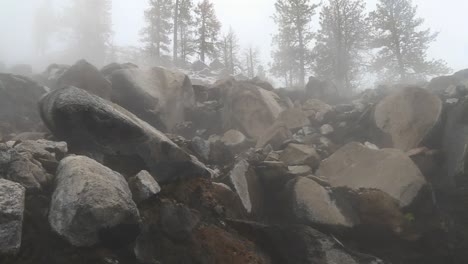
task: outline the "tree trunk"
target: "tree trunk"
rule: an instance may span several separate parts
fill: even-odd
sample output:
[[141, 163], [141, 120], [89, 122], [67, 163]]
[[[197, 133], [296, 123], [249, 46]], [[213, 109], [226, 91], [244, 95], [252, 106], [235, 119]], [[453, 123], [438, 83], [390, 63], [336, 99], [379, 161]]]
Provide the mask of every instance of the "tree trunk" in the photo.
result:
[[178, 52], [178, 31], [179, 27], [178, 23], [179, 19], [179, 0], [176, 0], [175, 2], [174, 17], [174, 26], [173, 45], [173, 60], [175, 64], [177, 62]]
[[303, 37], [303, 33], [301, 29], [299, 28], [298, 27], [298, 32], [299, 48], [300, 52], [299, 57], [300, 69], [299, 84], [301, 87], [305, 87], [305, 50]]

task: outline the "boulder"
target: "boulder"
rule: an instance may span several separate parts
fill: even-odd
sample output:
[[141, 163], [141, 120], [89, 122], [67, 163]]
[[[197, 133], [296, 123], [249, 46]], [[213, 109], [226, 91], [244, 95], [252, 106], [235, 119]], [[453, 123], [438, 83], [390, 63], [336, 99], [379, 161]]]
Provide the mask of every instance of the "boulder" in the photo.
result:
[[286, 124], [278, 122], [276, 122], [270, 127], [264, 131], [264, 132], [257, 141], [256, 148], [263, 148], [270, 144], [274, 150], [278, 150], [285, 142], [293, 137], [292, 133], [291, 132], [288, 128]]
[[383, 264], [383, 261], [373, 256], [358, 252], [346, 247], [336, 239], [326, 235], [306, 225], [266, 225], [257, 223], [242, 221], [230, 220], [228, 223], [242, 234], [250, 238], [263, 248], [267, 249], [267, 253], [271, 256], [274, 264], [310, 264], [314, 263], [321, 264]]
[[112, 86], [110, 82], [106, 79], [104, 77], [96, 67], [84, 60], [80, 60], [68, 69], [59, 77], [57, 81], [56, 88], [61, 88], [69, 86], [72, 86], [80, 88], [90, 93], [101, 97], [102, 98], [109, 100], [111, 99], [112, 90]]
[[67, 142], [72, 153], [99, 153], [114, 161], [115, 165], [119, 165], [126, 157], [138, 161], [134, 173], [147, 169], [161, 183], [178, 180], [182, 178], [198, 176], [210, 177], [213, 173], [195, 158], [184, 151], [162, 133], [124, 109], [101, 98], [90, 94], [82, 89], [71, 87], [68, 87], [51, 92], [40, 101], [40, 111], [44, 122], [56, 137]]
[[353, 227], [358, 223], [358, 219], [351, 210], [339, 204], [345, 204], [345, 200], [339, 201], [333, 196], [332, 191], [329, 191], [313, 180], [305, 177], [299, 177], [292, 180], [286, 185], [285, 190], [289, 202], [287, 206], [291, 211], [295, 219], [300, 223], [322, 225], [336, 227]]
[[271, 126], [283, 110], [278, 102], [279, 98], [276, 94], [246, 82], [232, 80], [231, 78], [217, 84], [220, 89], [222, 94], [221, 99], [223, 103], [222, 114], [223, 127], [225, 130], [236, 129], [242, 132], [247, 136], [251, 138], [258, 139], [264, 134], [265, 130]]
[[442, 111], [442, 103], [440, 99], [428, 91], [424, 89], [416, 87], [407, 87], [392, 94], [386, 97], [376, 106], [374, 114], [374, 120], [377, 127], [383, 133], [383, 137], [380, 141], [380, 147], [392, 147], [407, 151], [419, 146], [423, 141], [434, 129], [440, 120]]
[[210, 142], [199, 137], [194, 137], [191, 142], [191, 148], [195, 154], [196, 155], [202, 159], [203, 161], [207, 161], [210, 160], [211, 147]]
[[0, 74], [0, 135], [7, 135], [13, 133], [36, 131], [39, 127], [40, 123], [40, 117], [37, 110], [37, 104], [43, 94], [46, 93], [46, 88], [39, 85], [25, 77], [6, 74]]
[[466, 160], [468, 159], [466, 150], [466, 146], [468, 143], [468, 118], [467, 120], [468, 112], [468, 99], [463, 99], [455, 105], [447, 109], [447, 120], [445, 125], [442, 146], [445, 159], [444, 167], [444, 171], [447, 175], [440, 184], [444, 189], [455, 187], [466, 181], [467, 173], [468, 172]]
[[285, 124], [289, 130], [296, 131], [306, 126], [310, 126], [310, 122], [307, 115], [302, 109], [298, 108], [289, 108], [291, 109], [287, 109], [280, 113], [279, 118], [278, 116], [277, 122], [281, 122]]
[[185, 206], [181, 204], [175, 204], [167, 201], [163, 201], [160, 210], [160, 223], [162, 231], [169, 237], [174, 240], [179, 241], [185, 241], [191, 238], [193, 229], [197, 226], [200, 221], [200, 217], [198, 213], [189, 209]]
[[120, 244], [124, 245], [134, 240], [138, 234], [139, 230], [140, 217], [137, 207], [133, 201], [131, 192], [124, 177], [118, 173], [84, 156], [69, 156], [61, 161], [56, 176], [56, 187], [51, 200], [49, 215], [49, 222], [53, 230], [65, 238], [74, 246], [92, 246], [99, 242]]
[[4, 179], [0, 179], [0, 255], [6, 254], [7, 255], [15, 254], [20, 250], [22, 238], [23, 216], [25, 204], [25, 188], [19, 184]]
[[379, 190], [387, 194], [398, 202], [401, 207], [409, 206], [418, 196], [420, 190], [427, 185], [426, 180], [412, 160], [402, 151], [395, 149], [386, 149], [376, 150], [368, 148], [359, 143], [351, 142], [340, 149], [328, 158], [321, 162], [317, 175], [327, 178], [332, 187], [345, 187], [353, 190], [368, 189], [374, 189]]
[[132, 63], [125, 63], [121, 64], [117, 63], [112, 63], [103, 67], [100, 71], [102, 75], [106, 77], [110, 75], [115, 71], [125, 69], [138, 68], [138, 66]]
[[209, 69], [209, 66], [207, 65], [203, 62], [199, 60], [195, 60], [197, 61], [193, 62], [191, 68], [192, 70], [197, 72]]
[[10, 67], [9, 72], [13, 74], [18, 75], [29, 77], [31, 77], [33, 74], [33, 70], [31, 65], [27, 64], [17, 64]]
[[333, 107], [317, 99], [309, 99], [302, 105], [302, 109], [306, 114], [308, 117], [319, 122], [323, 121], [324, 117], [333, 110]]
[[50, 88], [51, 89], [56, 89], [61, 87], [57, 87], [57, 82], [59, 79], [70, 67], [69, 65], [56, 64], [52, 64], [47, 67], [47, 69], [41, 74], [40, 79], [41, 79], [40, 83]]
[[112, 84], [112, 101], [125, 108], [140, 118], [162, 131], [171, 131], [177, 124], [186, 121], [185, 114], [186, 109], [191, 109], [195, 107], [195, 96], [190, 79], [184, 74], [180, 72], [175, 72], [162, 68], [156, 67], [146, 71], [134, 68], [115, 71], [110, 77]]
[[49, 187], [56, 169], [61, 158], [63, 158], [67, 152], [67, 146], [65, 142], [53, 142], [45, 140], [39, 140], [35, 141], [27, 140], [11, 146], [0, 144], [0, 175], [12, 181], [19, 183], [24, 186], [27, 190], [32, 192], [45, 190]]
[[300, 144], [290, 143], [283, 151], [280, 155], [280, 160], [284, 162], [287, 166], [303, 165], [307, 165], [313, 169], [317, 168], [320, 161], [320, 157], [315, 150], [315, 149], [309, 146]]
[[247, 140], [246, 136], [241, 132], [237, 130], [230, 130], [226, 132], [225, 132], [221, 140], [227, 147], [235, 149], [238, 149], [246, 145]]
[[258, 214], [262, 206], [262, 192], [260, 182], [258, 177], [255, 173], [255, 171], [251, 170], [249, 163], [245, 160], [241, 160], [236, 163], [234, 167], [229, 174], [229, 182], [232, 187], [233, 191], [237, 193], [241, 200], [244, 207], [249, 214]]
[[136, 175], [128, 180], [128, 184], [131, 191], [133, 200], [138, 204], [148, 199], [157, 194], [161, 191], [161, 188], [152, 175], [145, 171], [141, 171]]

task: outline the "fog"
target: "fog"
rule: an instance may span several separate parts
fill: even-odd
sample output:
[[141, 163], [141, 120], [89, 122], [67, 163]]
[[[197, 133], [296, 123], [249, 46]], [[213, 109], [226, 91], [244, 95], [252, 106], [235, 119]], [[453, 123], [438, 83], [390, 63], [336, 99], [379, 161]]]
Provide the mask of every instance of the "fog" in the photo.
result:
[[[426, 20], [424, 25], [440, 33], [437, 39], [431, 46], [429, 50], [429, 56], [446, 61], [449, 67], [456, 71], [461, 69], [468, 68], [468, 30], [461, 22], [466, 15], [468, 8], [468, 1], [460, 0], [413, 0], [418, 6], [418, 15]], [[262, 62], [266, 64], [271, 61], [272, 41], [272, 36], [276, 31], [276, 26], [272, 18], [274, 11], [274, 0], [213, 0], [217, 15], [222, 24], [222, 32], [226, 32], [231, 26], [238, 36], [241, 47], [253, 46], [259, 49]], [[27, 63], [31, 64], [38, 70], [53, 61], [44, 61], [44, 58], [38, 58], [33, 43], [33, 29], [35, 10], [42, 1], [38, 0], [0, 0], [0, 61], [9, 64]], [[112, 14], [113, 44], [120, 46], [141, 46], [139, 33], [144, 25], [143, 13], [148, 4], [147, 0], [112, 0]], [[60, 12], [69, 1], [55, 1], [56, 11]], [[367, 0], [367, 9], [371, 10], [375, 8], [376, 0]], [[318, 26], [318, 13], [314, 18], [313, 25]]]

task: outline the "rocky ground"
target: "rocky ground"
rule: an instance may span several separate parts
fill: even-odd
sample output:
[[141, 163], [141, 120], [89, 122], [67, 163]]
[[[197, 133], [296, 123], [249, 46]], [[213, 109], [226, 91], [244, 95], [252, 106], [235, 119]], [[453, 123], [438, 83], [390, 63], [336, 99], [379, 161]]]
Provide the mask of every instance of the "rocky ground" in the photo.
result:
[[0, 263], [68, 263], [217, 264], [221, 263], [360, 264], [390, 263], [395, 264], [468, 263], [468, 174], [465, 169], [468, 159], [468, 70], [437, 78], [422, 87], [381, 87], [363, 92], [350, 99], [337, 98], [328, 92], [327, 83], [311, 78], [304, 92], [275, 89], [268, 83], [257, 78], [252, 80], [230, 78], [209, 83], [210, 78], [202, 77], [208, 69], [199, 64], [195, 77], [162, 68], [142, 69], [132, 64], [111, 64], [100, 70], [85, 61], [79, 61], [73, 66], [51, 65], [44, 73], [27, 77], [0, 73]]

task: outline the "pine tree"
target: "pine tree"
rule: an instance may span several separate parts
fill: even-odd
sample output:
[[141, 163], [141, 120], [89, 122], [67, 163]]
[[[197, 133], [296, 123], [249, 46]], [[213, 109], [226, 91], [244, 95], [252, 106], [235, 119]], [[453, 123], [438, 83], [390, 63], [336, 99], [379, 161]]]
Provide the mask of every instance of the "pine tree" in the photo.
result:
[[95, 64], [102, 65], [105, 61], [107, 51], [112, 34], [112, 23], [111, 12], [112, 4], [110, 0], [73, 0], [71, 8], [68, 9], [65, 15], [65, 23], [70, 27], [73, 38], [72, 43], [72, 48], [76, 56], [86, 59]]
[[[294, 56], [292, 61], [283, 57], [274, 58], [275, 68], [281, 71], [285, 68], [291, 67], [290, 72], [296, 61], [299, 67], [299, 85], [304, 86], [307, 67], [310, 65], [311, 54], [310, 45], [314, 36], [310, 28], [310, 23], [312, 18], [315, 13], [315, 9], [319, 6], [316, 4], [312, 4], [310, 0], [277, 0], [275, 4], [276, 13], [274, 14], [273, 18], [279, 29], [279, 33], [275, 38], [275, 42], [277, 46], [277, 50], [274, 52], [274, 56]], [[291, 65], [284, 64], [286, 63], [291, 64]]]
[[198, 4], [195, 10], [196, 18], [195, 23], [197, 31], [197, 50], [200, 55], [200, 60], [205, 63], [207, 55], [212, 58], [216, 57], [216, 45], [218, 41], [218, 36], [221, 28], [221, 24], [217, 18], [215, 12], [213, 4], [208, 0], [204, 0]]
[[151, 56], [151, 57], [159, 62], [164, 52], [169, 52], [169, 49], [171, 41], [170, 37], [173, 27], [172, 15], [173, 13], [173, 0], [150, 0], [149, 7], [145, 12], [145, 17], [146, 25], [141, 32], [142, 40], [145, 44], [145, 49]]
[[323, 8], [320, 15], [320, 29], [317, 35], [317, 44], [314, 50], [316, 61], [314, 71], [320, 78], [335, 81], [342, 96], [350, 96], [363, 61], [362, 53], [366, 46], [367, 42], [369, 29], [368, 22], [365, 11], [365, 4], [363, 0], [329, 0], [327, 4]]
[[227, 34], [223, 36], [222, 41], [222, 61], [225, 66], [228, 73], [232, 75], [236, 74], [235, 73], [236, 66], [240, 65], [239, 64], [238, 54], [239, 50], [239, 41], [236, 34], [235, 33], [231, 27], [229, 31]]
[[259, 65], [260, 61], [259, 60], [259, 52], [257, 48], [252, 48], [254, 47], [250, 46], [245, 50], [244, 55], [244, 61], [247, 77], [252, 78], [254, 78], [256, 74], [256, 70]]
[[370, 14], [371, 21], [374, 31], [374, 36], [373, 47], [379, 49], [375, 61], [374, 66], [377, 71], [384, 74], [388, 79], [393, 80], [399, 78], [400, 81], [407, 81], [411, 80], [424, 79], [428, 76], [445, 73], [449, 71], [443, 61], [431, 60], [427, 58], [427, 51], [431, 42], [435, 40], [438, 34], [430, 32], [430, 29], [420, 29], [425, 20], [416, 16], [417, 6], [413, 5], [412, 0], [378, 0], [377, 9]]
[[193, 10], [193, 4], [192, 0], [178, 0], [178, 12], [177, 31], [179, 36], [178, 41], [178, 49], [179, 57], [181, 62], [186, 63], [189, 56], [195, 52], [194, 27], [193, 29], [194, 20], [192, 12]]
[[51, 0], [43, 0], [41, 4], [36, 11], [34, 23], [34, 34], [35, 44], [38, 55], [44, 55], [49, 47], [49, 42], [53, 36], [57, 29], [56, 23], [57, 23], [53, 7]]

